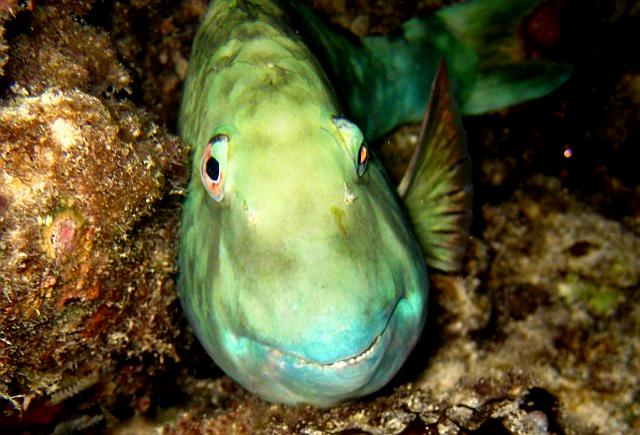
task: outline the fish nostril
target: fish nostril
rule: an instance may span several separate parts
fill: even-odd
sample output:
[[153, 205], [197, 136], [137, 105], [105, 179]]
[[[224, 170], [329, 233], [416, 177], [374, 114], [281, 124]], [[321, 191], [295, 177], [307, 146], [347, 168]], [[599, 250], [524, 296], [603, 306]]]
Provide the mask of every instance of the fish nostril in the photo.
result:
[[257, 220], [257, 218], [255, 214], [251, 209], [247, 208], [246, 213], [247, 219], [250, 224], [255, 224]]
[[356, 194], [348, 187], [346, 183], [344, 183], [344, 201], [346, 205], [352, 205], [355, 201], [357, 198]]

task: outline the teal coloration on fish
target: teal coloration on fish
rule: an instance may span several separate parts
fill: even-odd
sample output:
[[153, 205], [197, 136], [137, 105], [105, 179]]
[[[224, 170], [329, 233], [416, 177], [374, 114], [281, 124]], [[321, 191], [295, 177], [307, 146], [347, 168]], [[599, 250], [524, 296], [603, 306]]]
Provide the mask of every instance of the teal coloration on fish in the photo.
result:
[[[274, 1], [214, 1], [209, 7], [194, 42], [179, 120], [181, 135], [194, 151], [188, 196], [183, 208], [179, 296], [194, 332], [217, 364], [244, 387], [270, 401], [289, 404], [306, 403], [329, 406], [374, 392], [386, 384], [400, 368], [421, 335], [425, 320], [429, 285], [427, 264], [450, 272], [460, 267], [470, 220], [470, 165], [460, 116], [440, 53], [432, 54], [433, 44], [416, 49], [413, 39], [401, 43], [413, 48], [403, 50], [380, 49], [386, 59], [371, 60], [375, 56], [366, 50], [352, 53], [353, 70], [332, 69], [331, 78], [344, 73], [336, 95], [326, 74], [301, 34], [312, 35], [320, 57], [337, 56], [339, 49], [321, 51], [319, 47], [331, 38], [308, 11]], [[385, 111], [392, 123], [423, 120], [418, 146], [397, 192], [388, 180], [366, 141], [393, 127], [379, 119]], [[341, 95], [348, 79], [360, 69], [360, 89], [367, 82], [371, 90], [393, 85], [389, 76], [363, 72], [368, 62], [376, 62], [376, 70], [408, 71], [414, 77], [400, 78], [407, 87], [372, 93]], [[416, 55], [435, 60], [432, 70], [414, 71], [402, 63], [416, 62]], [[364, 131], [342, 113], [341, 99], [347, 114], [364, 123]], [[365, 120], [367, 111], [378, 117], [375, 122]], [[306, 22], [301, 32], [294, 27]], [[388, 45], [399, 41], [388, 37]]]
[[401, 124], [420, 121], [429, 95], [428, 85], [435, 75], [440, 59], [445, 59], [449, 69], [453, 91], [463, 115], [475, 115], [496, 110], [546, 95], [557, 88], [569, 78], [572, 69], [570, 65], [525, 58], [523, 43], [517, 35], [524, 18], [542, 1], [538, 0], [477, 0], [458, 3], [427, 16], [414, 18], [406, 22], [390, 36], [369, 36], [361, 38], [333, 31], [330, 26], [302, 5], [294, 3], [295, 10], [306, 23], [305, 30], [317, 53], [328, 69], [332, 83], [351, 118], [363, 131], [368, 141], [376, 141]]

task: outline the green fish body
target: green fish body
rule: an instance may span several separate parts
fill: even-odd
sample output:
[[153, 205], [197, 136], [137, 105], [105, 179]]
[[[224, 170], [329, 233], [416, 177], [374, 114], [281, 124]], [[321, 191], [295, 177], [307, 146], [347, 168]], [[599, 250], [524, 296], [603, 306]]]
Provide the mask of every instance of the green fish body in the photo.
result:
[[273, 1], [236, 1], [213, 1], [195, 38], [180, 114], [180, 134], [193, 149], [193, 164], [188, 196], [183, 208], [179, 295], [192, 328], [209, 354], [225, 372], [251, 391], [272, 402], [292, 404], [304, 402], [324, 407], [371, 393], [384, 386], [399, 369], [423, 332], [429, 285], [426, 263], [453, 271], [460, 263], [469, 223], [470, 196], [469, 165], [461, 122], [443, 68], [426, 73], [437, 76], [430, 91], [428, 85], [420, 92], [431, 97], [418, 146], [398, 193], [389, 184], [380, 163], [372, 156], [361, 130], [344, 116], [324, 70], [289, 20], [294, 10]]

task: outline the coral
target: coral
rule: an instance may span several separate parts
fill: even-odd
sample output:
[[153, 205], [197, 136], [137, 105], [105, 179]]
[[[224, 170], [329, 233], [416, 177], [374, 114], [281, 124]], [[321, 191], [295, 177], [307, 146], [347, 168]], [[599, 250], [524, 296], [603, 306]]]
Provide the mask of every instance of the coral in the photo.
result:
[[487, 339], [480, 341], [483, 359], [474, 363], [475, 368], [465, 367], [467, 373], [482, 372], [501, 366], [525, 367], [537, 384], [557, 397], [563, 421], [577, 432], [596, 430], [601, 433], [632, 432], [640, 420], [640, 415], [634, 401], [639, 393], [636, 375], [640, 366], [640, 324], [637, 316], [638, 304], [640, 239], [617, 222], [603, 218], [578, 201], [554, 179], [538, 176], [515, 194], [512, 200], [501, 205], [484, 207], [484, 219], [487, 225], [484, 235], [493, 259], [488, 271], [485, 290], [492, 303], [492, 320], [482, 334]]
[[112, 28], [111, 36], [119, 56], [138, 80], [143, 104], [157, 116], [160, 122], [174, 128], [181, 94], [181, 85], [186, 75], [191, 44], [200, 20], [204, 14], [208, 2], [204, 0], [185, 0], [178, 2], [171, 0], [149, 1], [129, 0], [113, 3], [108, 10], [109, 27]]
[[0, 410], [7, 425], [47, 424], [64, 417], [72, 427], [89, 426], [103, 419], [102, 414], [81, 414], [96, 404], [113, 405], [120, 397], [141, 394], [153, 388], [152, 377], [173, 361], [180, 360], [175, 346], [183, 330], [174, 290], [175, 263], [174, 245], [178, 229], [180, 188], [185, 178], [186, 146], [155, 123], [152, 117], [126, 100], [109, 98], [131, 84], [130, 75], [119, 62], [106, 32], [85, 24], [78, 17], [90, 11], [93, 2], [65, 2], [39, 6], [26, 18], [32, 31], [12, 35], [6, 72], [12, 87], [0, 110], [0, 285]]
[[23, 10], [33, 10], [33, 0], [0, 0], [0, 79], [4, 74], [4, 67], [8, 59], [7, 52], [9, 48], [5, 40], [6, 27], [4, 23], [8, 22]]
[[500, 386], [486, 379], [468, 387], [458, 395], [473, 395], [491, 397], [483, 402], [471, 403], [462, 402], [454, 403], [436, 398], [430, 393], [407, 384], [395, 389], [392, 394], [357, 403], [343, 405], [327, 410], [321, 410], [308, 406], [288, 407], [280, 405], [271, 405], [252, 396], [236, 386], [227, 379], [205, 382], [193, 382], [189, 388], [193, 396], [201, 399], [170, 413], [165, 411], [163, 415], [155, 421], [145, 420], [135, 420], [115, 429], [115, 433], [129, 433], [133, 430], [168, 434], [201, 433], [223, 434], [236, 433], [288, 434], [293, 433], [332, 433], [401, 434], [426, 433], [430, 434], [485, 433], [541, 434], [559, 432], [558, 423], [547, 415], [553, 415], [554, 399], [548, 392], [539, 388], [527, 388], [522, 385], [527, 380], [513, 374]]
[[117, 58], [111, 39], [104, 30], [87, 24], [83, 19], [93, 9], [93, 2], [54, 2], [2, 4], [0, 25], [12, 25], [6, 67], [4, 99], [0, 108], [0, 289], [0, 423], [3, 427], [56, 424], [56, 431], [78, 430], [106, 419], [94, 406], [111, 406], [122, 400], [138, 403], [131, 408], [144, 410], [145, 397], [154, 389], [153, 378], [179, 359], [177, 345], [192, 343], [185, 331], [174, 291], [175, 254], [181, 186], [185, 182], [187, 147], [155, 122], [153, 117], [122, 98], [130, 93], [131, 75]]

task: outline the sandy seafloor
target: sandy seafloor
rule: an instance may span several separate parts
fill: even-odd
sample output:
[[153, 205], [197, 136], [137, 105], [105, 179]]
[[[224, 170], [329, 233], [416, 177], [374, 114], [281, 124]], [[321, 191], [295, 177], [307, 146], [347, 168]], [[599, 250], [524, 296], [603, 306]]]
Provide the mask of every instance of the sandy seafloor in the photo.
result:
[[[34, 0], [0, 0], [0, 433], [339, 433], [630, 434], [640, 432], [640, 103], [640, 66], [635, 43], [640, 35], [640, 8], [634, 0], [600, 1], [553, 0], [536, 10], [521, 27], [523, 55], [574, 64], [574, 74], [564, 86], [545, 98], [491, 114], [465, 119], [475, 184], [474, 215], [468, 252], [460, 274], [433, 274], [427, 330], [411, 358], [392, 384], [369, 398], [326, 410], [268, 404], [243, 390], [216, 368], [190, 333], [175, 295], [175, 254], [180, 208], [185, 193], [188, 151], [176, 135], [176, 114], [194, 32], [207, 4], [204, 0], [42, 1]], [[451, 1], [326, 1], [314, 5], [327, 19], [357, 34], [384, 33], [411, 16], [424, 14]], [[399, 130], [379, 151], [397, 174], [402, 146], [415, 137], [416, 127]]]

